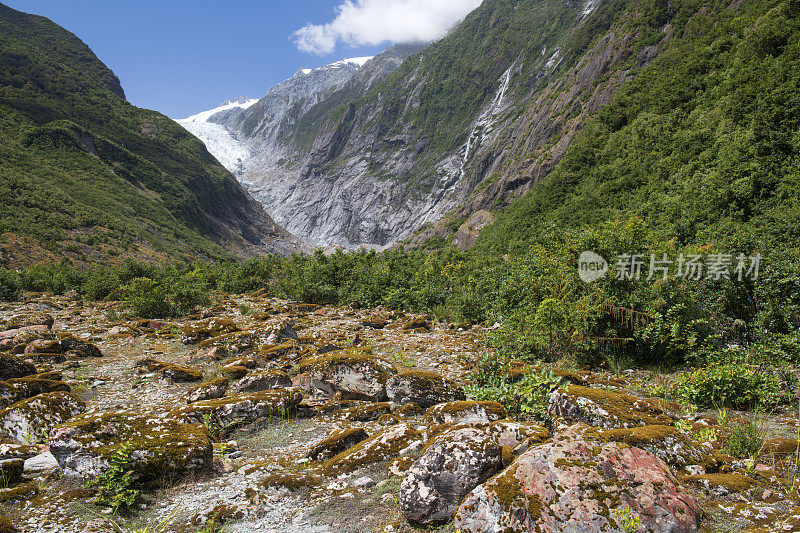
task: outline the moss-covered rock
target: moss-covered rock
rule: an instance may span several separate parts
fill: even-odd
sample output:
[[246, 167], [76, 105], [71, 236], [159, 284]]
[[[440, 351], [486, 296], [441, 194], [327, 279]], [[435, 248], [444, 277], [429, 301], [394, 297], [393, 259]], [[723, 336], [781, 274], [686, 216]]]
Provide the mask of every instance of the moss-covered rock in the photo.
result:
[[296, 491], [303, 488], [310, 488], [320, 486], [325, 480], [325, 476], [312, 471], [304, 471], [302, 472], [279, 472], [271, 474], [264, 478], [262, 485], [266, 487], [284, 487], [292, 491]]
[[36, 375], [22, 378], [14, 378], [10, 379], [5, 382], [0, 382], [0, 407], [6, 407], [12, 403], [19, 401], [41, 394], [53, 392], [70, 392], [71, 388], [68, 384], [62, 381], [41, 378]]
[[4, 353], [0, 353], [0, 381], [5, 381], [12, 378], [19, 378], [36, 374], [36, 369], [34, 365], [16, 356]]
[[335, 456], [321, 466], [321, 471], [327, 475], [338, 475], [356, 470], [362, 467], [372, 464], [390, 460], [417, 446], [422, 444], [422, 435], [408, 424], [399, 424], [387, 428], [379, 433]]
[[693, 465], [701, 466], [704, 472], [712, 472], [719, 468], [721, 462], [714, 452], [713, 448], [710, 444], [698, 442], [679, 431], [675, 426], [650, 425], [636, 428], [604, 430], [598, 431], [600, 440], [606, 442], [620, 442], [643, 449], [675, 468], [681, 469]]
[[643, 450], [620, 443], [601, 443], [583, 440], [581, 433], [565, 433], [531, 449], [519, 457], [506, 469], [483, 485], [475, 488], [456, 511], [454, 526], [465, 533], [482, 533], [486, 531], [554, 531], [584, 532], [621, 531], [621, 525], [614, 513], [627, 507], [632, 515], [641, 521], [640, 530], [655, 532], [692, 532], [698, 530], [700, 511], [692, 496], [682, 491], [666, 464]]
[[249, 370], [246, 367], [237, 365], [229, 365], [220, 367], [220, 374], [230, 380], [239, 380], [247, 375]]
[[15, 403], [0, 411], [0, 431], [21, 443], [26, 444], [38, 443], [46, 440], [48, 434], [53, 427], [66, 421], [84, 411], [87, 406], [76, 396], [67, 392], [54, 392], [39, 395]]
[[512, 449], [527, 441], [533, 444], [541, 443], [550, 437], [550, 433], [546, 428], [533, 424], [504, 420], [499, 420], [486, 426], [485, 432], [497, 439], [498, 445], [508, 447]]
[[594, 427], [613, 428], [627, 428], [650, 425], [674, 425], [672, 418], [664, 411], [658, 401], [634, 397], [627, 394], [574, 385], [570, 385], [566, 389], [562, 388], [552, 392], [549, 399], [548, 412], [551, 417], [561, 417], [569, 423], [582, 422]]
[[54, 354], [66, 352], [57, 339], [47, 338], [39, 338], [28, 343], [24, 350], [24, 354], [41, 353], [52, 353]]
[[50, 436], [50, 450], [66, 474], [84, 477], [94, 477], [108, 469], [110, 457], [127, 443], [131, 449], [130, 458], [132, 471], [136, 480], [151, 481], [167, 477], [199, 472], [208, 468], [213, 460], [212, 441], [207, 429], [199, 424], [185, 424], [168, 417], [144, 416], [123, 411], [113, 411], [104, 413], [89, 413], [77, 417], [53, 429]]
[[5, 502], [21, 500], [32, 500], [40, 493], [39, 486], [34, 482], [27, 482], [29, 483], [24, 483], [11, 488], [0, 488], [0, 503]]
[[241, 393], [248, 392], [257, 392], [280, 388], [288, 388], [292, 387], [292, 381], [285, 372], [278, 370], [259, 370], [250, 373], [239, 381], [234, 387], [236, 391]]
[[489, 401], [457, 401], [436, 405], [428, 409], [425, 414], [423, 420], [426, 425], [433, 426], [444, 424], [481, 424], [488, 423], [505, 418], [506, 414], [505, 408], [499, 402]]
[[78, 338], [71, 335], [64, 335], [59, 339], [59, 343], [64, 352], [74, 357], [82, 358], [97, 357], [102, 357], [102, 352], [97, 346], [84, 340]]
[[25, 459], [16, 458], [10, 459], [0, 460], [0, 486], [11, 486], [17, 484], [21, 481], [24, 468]]
[[224, 377], [219, 377], [192, 388], [187, 392], [185, 397], [187, 405], [198, 401], [218, 399], [224, 396], [229, 386], [229, 380]]
[[190, 423], [202, 423], [206, 417], [210, 417], [212, 421], [222, 427], [227, 427], [235, 424], [252, 422], [260, 418], [269, 417], [275, 417], [286, 418], [294, 415], [303, 395], [294, 389], [279, 389], [276, 390], [237, 394], [216, 399], [199, 401], [188, 405], [179, 407], [170, 412], [170, 416], [182, 421]]
[[434, 372], [414, 371], [403, 371], [388, 379], [386, 386], [387, 395], [390, 401], [398, 404], [415, 403], [424, 408], [430, 407], [439, 403], [454, 401], [465, 400], [465, 395], [459, 387], [447, 381], [439, 374]]
[[165, 379], [173, 383], [184, 383], [201, 381], [203, 377], [202, 371], [190, 367], [173, 364], [168, 364], [159, 371], [159, 375]]
[[230, 319], [226, 318], [213, 317], [208, 319], [198, 321], [185, 325], [181, 328], [182, 336], [182, 342], [185, 344], [194, 344], [202, 341], [208, 338], [239, 331], [239, 327]]
[[415, 461], [405, 474], [400, 491], [400, 508], [407, 520], [413, 524], [428, 526], [440, 525], [449, 521], [463, 499], [472, 489], [484, 482], [502, 467], [502, 453], [495, 437], [482, 430], [471, 427], [447, 432], [437, 438], [425, 450], [421, 457]]
[[0, 460], [15, 459], [28, 459], [39, 454], [40, 450], [38, 446], [14, 443], [4, 443], [0, 445]]
[[360, 405], [334, 411], [331, 415], [334, 418], [347, 421], [362, 422], [375, 420], [391, 412], [391, 405], [387, 402], [378, 402], [376, 403], [369, 403], [365, 405]]
[[326, 438], [312, 446], [307, 455], [308, 458], [317, 461], [325, 461], [343, 452], [353, 446], [367, 439], [368, 435], [364, 429], [360, 428], [354, 428], [338, 429], [329, 434]]
[[332, 396], [336, 392], [341, 392], [343, 399], [358, 399], [372, 401], [382, 401], [386, 399], [386, 393], [385, 386], [388, 379], [396, 373], [396, 369], [391, 362], [369, 355], [360, 349], [338, 351], [305, 358], [300, 361], [298, 373], [306, 373], [310, 376], [312, 388], [322, 395]]
[[7, 516], [0, 515], [0, 533], [19, 533], [19, 530]]

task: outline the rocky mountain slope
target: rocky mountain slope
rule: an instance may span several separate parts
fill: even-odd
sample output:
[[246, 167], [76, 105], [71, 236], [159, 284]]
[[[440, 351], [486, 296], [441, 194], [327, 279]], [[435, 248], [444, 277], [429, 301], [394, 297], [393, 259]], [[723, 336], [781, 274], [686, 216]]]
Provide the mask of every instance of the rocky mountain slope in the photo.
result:
[[273, 222], [263, 209], [209, 153], [199, 141], [164, 115], [129, 105], [117, 77], [77, 37], [43, 17], [28, 15], [0, 4], [0, 203], [1, 263], [9, 266], [65, 256], [87, 262], [124, 257], [163, 259], [170, 257], [201, 258], [228, 258], [294, 250], [301, 246], [290, 234]]
[[[586, 120], [606, 104], [618, 88], [654, 59], [676, 34], [673, 18], [685, 25], [685, 9], [663, 9], [631, 1], [615, 0], [576, 2], [487, 0], [446, 37], [420, 51], [404, 50], [402, 65], [388, 52], [374, 59], [345, 86], [313, 106], [293, 109], [291, 122], [277, 136], [255, 127], [265, 110], [255, 105], [225, 126], [257, 155], [241, 169], [240, 178], [273, 215], [291, 231], [315, 244], [350, 246], [364, 244], [386, 246], [404, 238], [425, 223], [435, 224], [416, 238], [417, 243], [436, 235], [449, 235], [472, 216], [470, 234], [492, 219], [486, 212], [514, 200], [554, 167]], [[368, 74], [370, 68], [379, 70], [379, 75]]]

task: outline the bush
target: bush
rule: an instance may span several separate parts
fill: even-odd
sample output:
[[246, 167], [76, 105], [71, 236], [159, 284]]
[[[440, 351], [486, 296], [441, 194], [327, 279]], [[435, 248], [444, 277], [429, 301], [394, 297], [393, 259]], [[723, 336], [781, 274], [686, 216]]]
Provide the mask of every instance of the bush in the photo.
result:
[[159, 283], [147, 278], [135, 278], [123, 288], [126, 303], [133, 314], [139, 317], [148, 318], [163, 318], [171, 315], [172, 308], [167, 298], [167, 290]]
[[5, 301], [14, 301], [20, 297], [22, 289], [20, 277], [18, 273], [4, 269], [0, 269], [0, 300]]
[[502, 404], [512, 416], [525, 419], [531, 417], [541, 419], [545, 417], [549, 399], [549, 394], [560, 385], [560, 379], [553, 376], [552, 371], [545, 368], [530, 368], [519, 381], [512, 383], [508, 380], [509, 373], [508, 365], [497, 357], [485, 356], [479, 365], [479, 369], [473, 376], [477, 383], [465, 387], [466, 394], [475, 401], [496, 401]]
[[672, 390], [680, 400], [704, 407], [720, 407], [741, 408], [764, 407], [776, 405], [780, 400], [780, 387], [778, 381], [772, 372], [763, 372], [746, 365], [730, 363], [721, 364], [713, 363], [707, 367], [681, 374], [677, 379]]

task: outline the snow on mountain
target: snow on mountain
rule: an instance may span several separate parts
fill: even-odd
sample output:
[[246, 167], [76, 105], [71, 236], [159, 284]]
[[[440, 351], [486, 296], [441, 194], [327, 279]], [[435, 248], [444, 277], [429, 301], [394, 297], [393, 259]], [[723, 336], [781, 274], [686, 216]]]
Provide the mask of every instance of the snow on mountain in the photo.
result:
[[241, 171], [243, 162], [250, 158], [251, 152], [245, 145], [238, 140], [223, 126], [209, 121], [214, 115], [238, 109], [244, 111], [256, 103], [258, 99], [244, 97], [231, 100], [213, 109], [202, 112], [183, 119], [176, 120], [176, 122], [203, 141], [209, 151], [225, 168], [235, 173]]
[[299, 71], [306, 75], [316, 71], [327, 69], [338, 68], [349, 65], [353, 65], [359, 68], [362, 67], [375, 56], [365, 56], [363, 57], [348, 58], [314, 69], [303, 68]]

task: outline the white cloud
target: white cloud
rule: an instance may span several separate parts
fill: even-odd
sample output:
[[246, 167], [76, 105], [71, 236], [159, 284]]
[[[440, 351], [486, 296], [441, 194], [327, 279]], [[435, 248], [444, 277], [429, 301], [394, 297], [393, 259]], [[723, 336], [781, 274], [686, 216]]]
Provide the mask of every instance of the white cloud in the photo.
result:
[[389, 41], [397, 43], [426, 41], [432, 41], [442, 36], [455, 23], [481, 4], [482, 0], [346, 0], [336, 8], [337, 14], [333, 20], [323, 25], [310, 24], [295, 32], [293, 36], [296, 46], [302, 51], [321, 54], [333, 52], [337, 43], [342, 42], [352, 46], [375, 45]]

